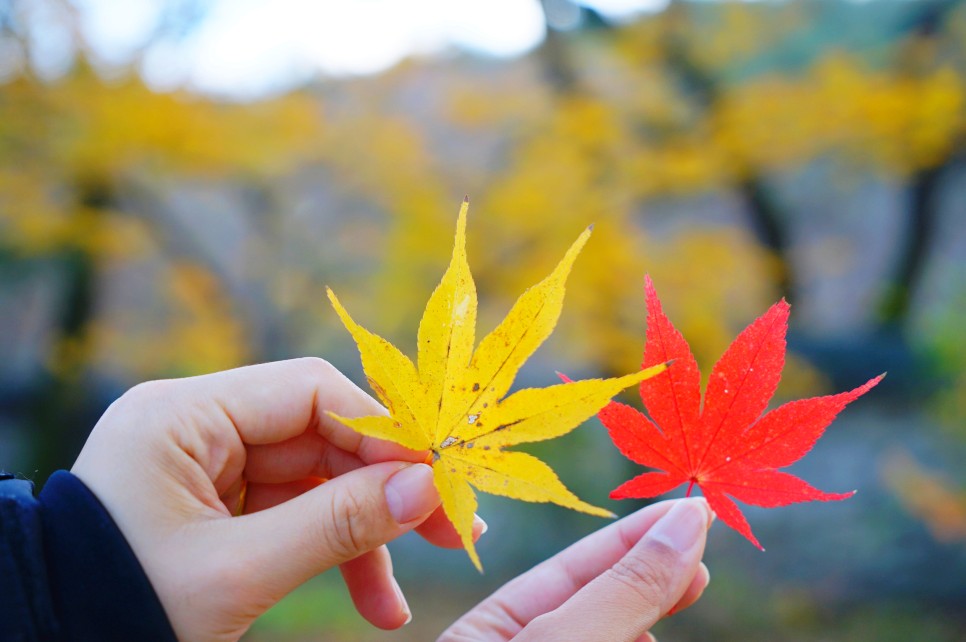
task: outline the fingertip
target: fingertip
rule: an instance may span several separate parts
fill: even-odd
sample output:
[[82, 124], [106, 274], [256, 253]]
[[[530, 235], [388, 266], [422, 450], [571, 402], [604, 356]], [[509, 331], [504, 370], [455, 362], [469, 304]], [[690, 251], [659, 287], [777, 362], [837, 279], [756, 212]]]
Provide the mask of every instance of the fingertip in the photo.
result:
[[478, 515], [474, 514], [473, 526], [472, 531], [473, 541], [476, 542], [481, 536], [487, 532], [488, 528], [488, 524]]
[[405, 466], [389, 478], [385, 485], [384, 490], [387, 506], [393, 518], [400, 524], [405, 524], [429, 515], [434, 510], [439, 506], [440, 499], [433, 482], [433, 473], [431, 467], [425, 464], [419, 463]]
[[706, 512], [708, 517], [707, 522], [707, 526], [708, 530], [717, 518], [716, 513], [711, 509], [710, 505], [705, 497], [698, 496], [689, 498], [689, 501], [693, 501], [698, 503], [704, 508]]
[[391, 577], [391, 582], [397, 597], [400, 609], [404, 615], [404, 619], [400, 625], [393, 628], [400, 628], [410, 623], [414, 617], [402, 590], [395, 577]]
[[412, 618], [411, 610], [401, 588], [393, 575], [391, 558], [386, 547], [382, 546], [340, 565], [340, 569], [352, 600], [359, 614], [374, 626], [384, 630], [396, 630], [406, 625]]
[[710, 510], [704, 498], [689, 498], [676, 501], [673, 505], [654, 525], [645, 535], [645, 541], [655, 541], [667, 546], [683, 555], [694, 555], [700, 559], [699, 544], [703, 549], [703, 544], [710, 518]]
[[709, 584], [710, 580], [710, 574], [706, 565], [702, 561], [699, 565], [693, 578], [685, 592], [679, 600], [668, 612], [665, 616], [669, 617], [689, 607], [698, 601]]

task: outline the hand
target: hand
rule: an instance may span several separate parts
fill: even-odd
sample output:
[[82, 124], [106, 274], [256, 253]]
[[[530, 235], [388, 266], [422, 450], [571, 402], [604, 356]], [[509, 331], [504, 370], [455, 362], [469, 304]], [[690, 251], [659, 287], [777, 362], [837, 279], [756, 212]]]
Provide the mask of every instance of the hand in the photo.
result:
[[[304, 581], [338, 564], [356, 607], [365, 619], [382, 628], [399, 628], [410, 619], [409, 609], [395, 580], [385, 543], [414, 528], [432, 544], [460, 548], [459, 536], [442, 513], [429, 466], [421, 463], [426, 456], [383, 441], [363, 437], [324, 414], [325, 409], [349, 417], [386, 413], [380, 405], [322, 359], [301, 359], [248, 367], [199, 377], [139, 384], [114, 403], [96, 425], [72, 470], [107, 508], [135, 552], [158, 595], [179, 638], [187, 640], [238, 640], [255, 618]], [[477, 538], [486, 526], [478, 519], [473, 532]]]
[[701, 561], [705, 545], [706, 532], [714, 517], [703, 498], [663, 501], [647, 507], [594, 533], [504, 586], [458, 621], [440, 637], [439, 642], [485, 642], [567, 640], [586, 642], [648, 641], [654, 639], [648, 631], [661, 617], [688, 607], [698, 599], [709, 582], [708, 570]]

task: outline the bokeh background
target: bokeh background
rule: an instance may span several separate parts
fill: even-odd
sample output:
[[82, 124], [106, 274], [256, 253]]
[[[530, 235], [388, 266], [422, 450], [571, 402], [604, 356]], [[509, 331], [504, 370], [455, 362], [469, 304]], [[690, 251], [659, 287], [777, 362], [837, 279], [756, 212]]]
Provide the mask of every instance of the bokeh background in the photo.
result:
[[[738, 331], [781, 296], [793, 303], [789, 362], [777, 400], [844, 390], [886, 370], [887, 380], [844, 412], [811, 454], [791, 470], [829, 491], [860, 490], [849, 502], [746, 511], [768, 553], [760, 553], [734, 532], [715, 525], [706, 558], [714, 579], [701, 604], [656, 627], [664, 640], [966, 640], [966, 4], [947, 0], [827, 0], [756, 2], [584, 0], [269, 2], [265, 0], [0, 0], [0, 465], [41, 483], [56, 469], [69, 466], [101, 411], [127, 388], [144, 379], [182, 376], [300, 355], [321, 355], [364, 384], [354, 347], [325, 300], [324, 285], [334, 286], [358, 320], [412, 352], [418, 315], [445, 266], [460, 200], [471, 195], [469, 258], [481, 292], [481, 329], [492, 327], [522, 290], [543, 276], [584, 226], [596, 222], [594, 236], [575, 267], [558, 331], [521, 373], [518, 385], [552, 384], [555, 369], [582, 376], [623, 373], [638, 366], [643, 346], [643, 277], [648, 272], [706, 372]], [[416, 618], [403, 632], [377, 632], [355, 615], [337, 575], [323, 575], [283, 601], [252, 629], [247, 640], [428, 640], [494, 588], [603, 523], [559, 508], [484, 497], [481, 510], [491, 527], [479, 547], [487, 572], [479, 576], [461, 552], [441, 552], [408, 535], [390, 548]], [[580, 496], [624, 514], [642, 504], [606, 500], [609, 490], [639, 471], [618, 454], [595, 419], [565, 438], [534, 448]]]

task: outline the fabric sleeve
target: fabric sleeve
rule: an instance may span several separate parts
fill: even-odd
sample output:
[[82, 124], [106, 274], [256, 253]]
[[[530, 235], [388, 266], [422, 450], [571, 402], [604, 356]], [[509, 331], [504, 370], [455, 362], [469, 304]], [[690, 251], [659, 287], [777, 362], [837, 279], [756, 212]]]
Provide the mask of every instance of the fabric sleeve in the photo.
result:
[[49, 592], [42, 538], [42, 526], [39, 503], [33, 496], [33, 484], [27, 480], [15, 479], [13, 475], [0, 472], [0, 640], [23, 642], [60, 639]]
[[2, 583], [14, 585], [13, 600], [0, 596], [0, 640], [55, 640], [67, 642], [96, 640], [117, 641], [174, 642], [176, 638], [155, 591], [126, 540], [104, 507], [79, 479], [65, 471], [58, 471], [50, 477], [37, 499], [32, 497], [30, 482], [13, 479], [0, 480], [0, 489], [10, 484], [9, 492], [0, 490], [0, 564]]

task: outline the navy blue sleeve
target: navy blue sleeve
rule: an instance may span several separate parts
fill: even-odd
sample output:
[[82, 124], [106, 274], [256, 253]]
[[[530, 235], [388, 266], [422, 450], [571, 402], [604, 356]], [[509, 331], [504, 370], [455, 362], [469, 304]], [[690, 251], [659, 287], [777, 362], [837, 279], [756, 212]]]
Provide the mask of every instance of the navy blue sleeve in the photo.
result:
[[31, 482], [14, 479], [12, 475], [0, 474], [0, 639], [21, 642], [32, 642], [36, 640], [56, 640], [60, 638], [50, 598], [42, 537], [42, 525], [38, 502], [33, 496]]
[[176, 638], [155, 592], [128, 543], [103, 506], [78, 478], [65, 471], [59, 471], [52, 475], [37, 498], [33, 496], [31, 482], [0, 476], [0, 640], [13, 642], [82, 641], [117, 641], [174, 642]]

